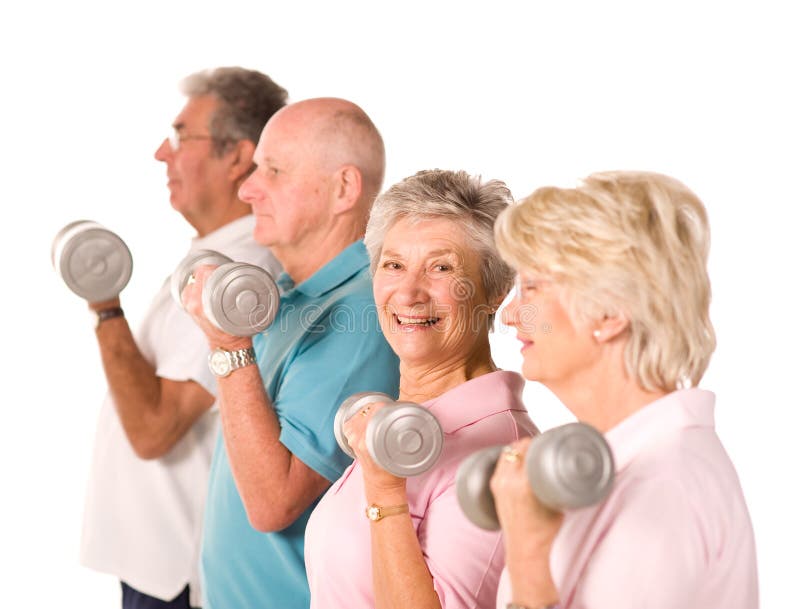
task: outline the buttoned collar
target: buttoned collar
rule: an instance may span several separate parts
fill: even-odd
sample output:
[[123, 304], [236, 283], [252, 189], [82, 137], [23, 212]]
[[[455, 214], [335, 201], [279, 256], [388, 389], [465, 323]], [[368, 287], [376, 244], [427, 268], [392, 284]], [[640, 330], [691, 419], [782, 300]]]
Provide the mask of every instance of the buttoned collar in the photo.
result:
[[695, 388], [673, 392], [647, 405], [625, 419], [610, 430], [605, 435], [614, 455], [616, 471], [619, 471], [631, 463], [636, 456], [646, 451], [648, 447], [658, 442], [660, 438], [679, 430], [694, 427], [714, 427], [714, 411], [715, 397], [712, 392]]
[[284, 271], [277, 279], [278, 286], [286, 293], [293, 289], [312, 298], [317, 298], [339, 286], [369, 265], [369, 261], [364, 242], [359, 240], [353, 243], [343, 250], [333, 259], [300, 284], [296, 285], [290, 276]]
[[190, 251], [194, 251], [204, 249], [217, 251], [226, 249], [229, 245], [252, 236], [255, 225], [255, 217], [251, 214], [238, 218], [202, 237], [194, 237], [191, 244]]
[[526, 410], [522, 401], [522, 392], [525, 382], [522, 376], [515, 372], [500, 370], [479, 376], [459, 385], [439, 396], [424, 403], [438, 419], [445, 433], [449, 434], [488, 416], [511, 409]]

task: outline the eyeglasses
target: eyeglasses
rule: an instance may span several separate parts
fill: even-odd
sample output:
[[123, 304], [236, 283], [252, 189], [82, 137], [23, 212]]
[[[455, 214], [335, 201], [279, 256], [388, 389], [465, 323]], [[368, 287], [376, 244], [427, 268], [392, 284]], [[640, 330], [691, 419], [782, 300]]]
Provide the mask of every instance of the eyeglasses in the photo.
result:
[[173, 152], [177, 152], [180, 148], [183, 142], [193, 140], [202, 140], [207, 139], [212, 140], [217, 139], [210, 135], [189, 135], [180, 133], [174, 130], [167, 137], [170, 147]]

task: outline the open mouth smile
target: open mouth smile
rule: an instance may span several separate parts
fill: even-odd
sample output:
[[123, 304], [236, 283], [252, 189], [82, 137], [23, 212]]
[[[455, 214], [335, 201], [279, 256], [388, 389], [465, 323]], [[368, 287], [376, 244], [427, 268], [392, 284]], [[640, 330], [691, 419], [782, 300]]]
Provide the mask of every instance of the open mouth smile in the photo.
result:
[[401, 328], [431, 327], [437, 324], [442, 319], [438, 317], [427, 317], [405, 316], [397, 314], [392, 314], [395, 320]]

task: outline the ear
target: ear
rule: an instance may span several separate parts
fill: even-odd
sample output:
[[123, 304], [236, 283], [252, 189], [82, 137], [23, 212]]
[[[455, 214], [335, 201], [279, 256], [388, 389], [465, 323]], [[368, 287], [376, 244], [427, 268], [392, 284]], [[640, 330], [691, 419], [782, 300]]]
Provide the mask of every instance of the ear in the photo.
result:
[[332, 211], [335, 214], [343, 213], [353, 208], [358, 202], [362, 193], [362, 177], [361, 172], [355, 165], [344, 165], [336, 171], [333, 177], [332, 197], [333, 201]]
[[505, 299], [508, 295], [508, 293], [500, 296], [496, 298], [488, 303], [493, 312], [496, 313], [499, 309]]
[[628, 319], [623, 314], [619, 313], [614, 315], [607, 315], [600, 321], [596, 324], [592, 334], [595, 340], [599, 343], [609, 342], [627, 330], [629, 323]]
[[228, 174], [232, 182], [239, 184], [250, 175], [254, 166], [253, 159], [256, 145], [248, 139], [244, 139], [236, 142], [235, 146], [225, 154], [230, 160]]

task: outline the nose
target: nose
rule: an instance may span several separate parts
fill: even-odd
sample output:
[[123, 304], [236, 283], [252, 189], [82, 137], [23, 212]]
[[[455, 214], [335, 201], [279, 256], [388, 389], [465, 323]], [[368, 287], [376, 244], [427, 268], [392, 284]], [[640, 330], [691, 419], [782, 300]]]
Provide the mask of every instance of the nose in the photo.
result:
[[172, 150], [168, 140], [168, 138], [164, 138], [160, 145], [156, 150], [154, 154], [155, 159], [162, 162], [167, 162], [172, 154]]
[[249, 175], [239, 187], [238, 194], [239, 199], [248, 204], [252, 205], [263, 197], [263, 189], [260, 183], [260, 179], [257, 173], [257, 169]]
[[430, 279], [423, 270], [415, 272], [409, 268], [399, 279], [395, 287], [393, 300], [399, 305], [406, 307], [413, 307], [414, 305], [425, 304], [429, 302], [431, 298], [430, 293]]
[[521, 303], [520, 302], [519, 295], [515, 293], [512, 299], [503, 310], [501, 315], [502, 323], [511, 327], [515, 327], [519, 324], [520, 307]]

